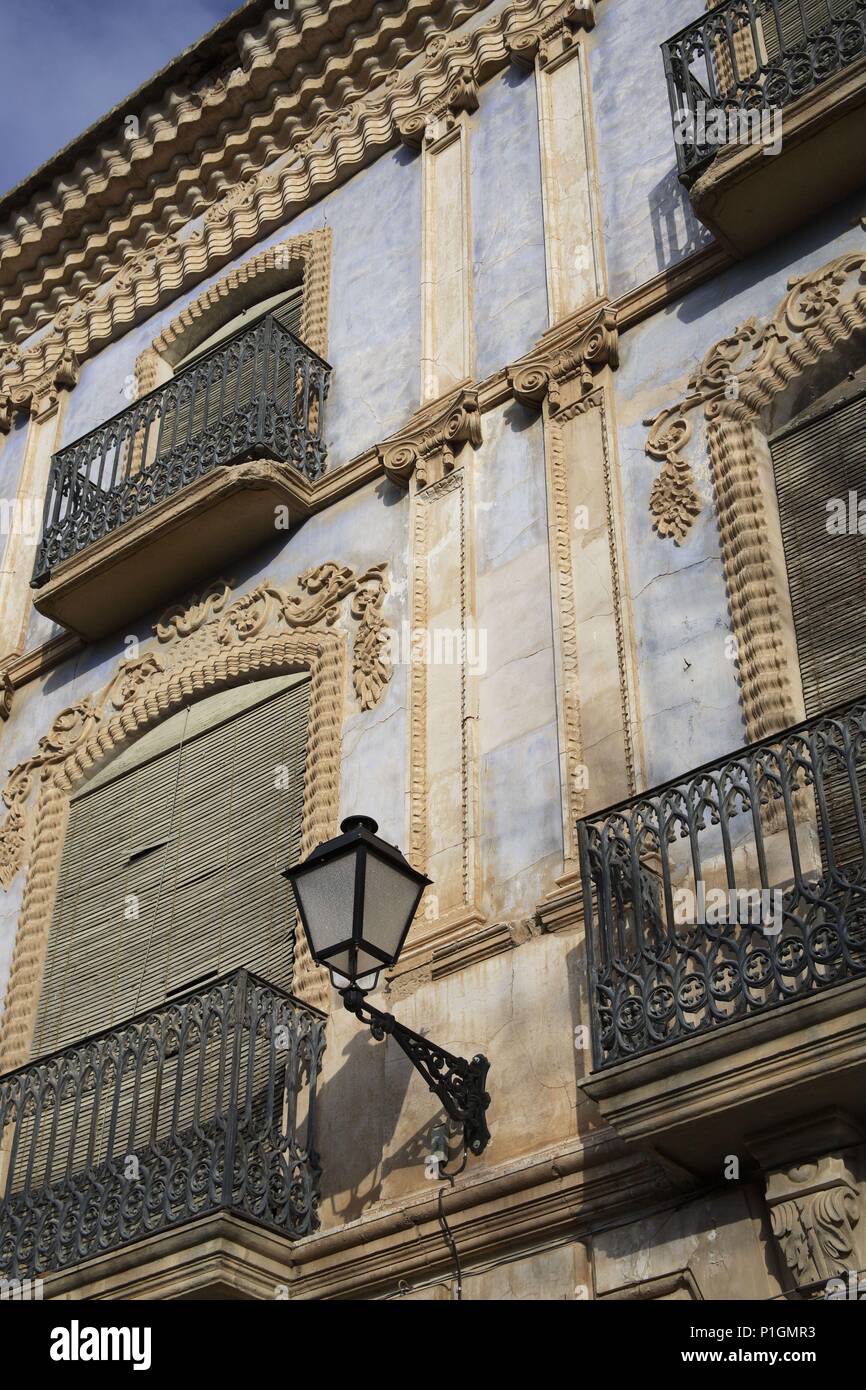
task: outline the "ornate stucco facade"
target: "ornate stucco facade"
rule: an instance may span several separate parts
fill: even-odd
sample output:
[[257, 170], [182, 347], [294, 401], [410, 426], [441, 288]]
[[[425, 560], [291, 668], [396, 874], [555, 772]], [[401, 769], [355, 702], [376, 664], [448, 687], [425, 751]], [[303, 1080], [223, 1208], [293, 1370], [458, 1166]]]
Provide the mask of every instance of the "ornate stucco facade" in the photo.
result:
[[[589, 854], [577, 824], [796, 726], [807, 716], [769, 442], [812, 401], [856, 376], [866, 361], [866, 189], [854, 178], [810, 207], [808, 153], [798, 134], [799, 213], [739, 243], [723, 220], [724, 168], [689, 189], [679, 180], [661, 43], [700, 15], [702, 0], [394, 0], [297, 0], [289, 9], [252, 2], [0, 203], [0, 478], [9, 518], [0, 566], [0, 716], [4, 817], [0, 829], [0, 1073], [27, 1067], [34, 1037], [72, 798], [170, 715], [230, 688], [303, 670], [311, 675], [301, 855], [361, 811], [432, 880], [400, 959], [373, 1001], [459, 1055], [490, 1058], [490, 1147], [444, 1190], [442, 1206], [461, 1259], [463, 1299], [773, 1299], [817, 1296], [828, 1279], [866, 1267], [866, 1010], [862, 937], [846, 923], [848, 971], [828, 988], [792, 990], [777, 1011], [719, 1012], [688, 1036], [606, 1060], [586, 925], [594, 919]], [[440, 1106], [392, 1043], [372, 1040], [345, 1010], [298, 934], [292, 991], [326, 1016], [314, 1142], [321, 1166], [318, 1228], [298, 1239], [219, 1211], [45, 1273], [46, 1297], [169, 1298], [188, 1293], [300, 1298], [453, 1298], [456, 1278], [428, 1157]], [[299, 340], [332, 370], [320, 426], [328, 464], [306, 473], [268, 450], [209, 470], [70, 553], [31, 589], [39, 535], [21, 522], [49, 489], [53, 457], [164, 385], [228, 321], [299, 285]], [[771, 858], [787, 842], [784, 812], [767, 803], [755, 809]], [[816, 819], [799, 783], [784, 804], [803, 846]], [[741, 149], [732, 181], [758, 175]], [[658, 986], [648, 1007], [667, 1018]]]

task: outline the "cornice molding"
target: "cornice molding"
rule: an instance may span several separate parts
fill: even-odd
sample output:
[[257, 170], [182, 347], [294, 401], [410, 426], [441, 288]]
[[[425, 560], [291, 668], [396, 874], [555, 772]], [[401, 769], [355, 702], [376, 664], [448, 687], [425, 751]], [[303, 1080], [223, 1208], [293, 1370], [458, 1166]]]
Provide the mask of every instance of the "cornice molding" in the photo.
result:
[[[0, 420], [55, 388], [52, 381], [62, 362], [83, 362], [112, 340], [215, 271], [275, 227], [292, 220], [305, 207], [399, 142], [419, 143], [435, 121], [438, 136], [442, 116], [453, 122], [456, 111], [474, 109], [479, 85], [511, 62], [523, 36], [543, 19], [545, 31], [573, 34], [577, 13], [590, 16], [585, 7], [542, 0], [514, 0], [510, 6], [468, 33], [436, 36], [427, 43], [422, 62], [407, 73], [378, 66], [378, 84], [352, 104], [341, 98], [337, 109], [324, 115], [310, 134], [295, 143], [289, 160], [279, 170], [245, 170], [218, 201], [209, 203], [200, 227], [188, 234], [181, 225], [154, 240], [154, 208], [149, 204], [147, 222], [151, 235], [147, 245], [128, 254], [122, 264], [102, 254], [89, 274], [77, 262], [73, 247], [64, 247], [63, 276], [75, 285], [75, 300], [65, 302], [48, 330], [30, 348], [8, 341], [0, 344]], [[460, 6], [455, 3], [450, 21], [457, 26], [480, 4]], [[40, 284], [34, 295], [46, 303], [45, 286]], [[187, 171], [201, 182], [199, 167]], [[0, 253], [0, 275], [7, 273]]]
[[426, 45], [482, 10], [490, 0], [405, 0], [399, 7], [370, 0], [299, 0], [288, 13], [273, 9], [262, 23], [237, 35], [237, 59], [190, 83], [170, 85], [161, 101], [136, 113], [142, 131], [137, 139], [127, 138], [124, 112], [117, 110], [117, 134], [14, 212], [6, 235], [0, 235], [0, 285], [10, 290], [28, 280], [24, 299], [5, 295], [0, 326], [35, 309], [42, 324], [61, 306], [49, 302], [53, 291], [97, 265], [97, 279], [103, 283], [143, 231], [148, 243], [188, 223], [250, 176], [312, 136], [327, 119], [423, 54]]
[[[291, 152], [279, 168], [261, 169], [274, 154], [253, 159], [235, 150], [242, 141], [231, 142], [234, 177], [223, 181], [216, 197], [201, 200], [202, 168], [187, 160], [178, 172], [178, 186], [167, 200], [170, 228], [150, 200], [142, 209], [140, 224], [125, 227], [123, 236], [85, 266], [72, 238], [65, 243], [59, 283], [74, 285], [74, 295], [61, 302], [44, 282], [32, 286], [32, 300], [44, 309], [37, 322], [43, 326], [54, 312], [53, 326], [30, 349], [10, 340], [0, 346], [0, 403], [15, 385], [44, 374], [58, 353], [58, 338], [67, 338], [83, 358], [261, 238], [268, 230], [290, 221], [305, 207], [404, 138], [400, 130], [451, 98], [467, 83], [477, 85], [508, 64], [512, 38], [540, 15], [561, 9], [549, 0], [515, 0], [507, 9], [466, 34], [428, 36], [420, 62], [416, 51], [403, 54], [408, 73], [377, 55], [368, 86], [355, 99], [320, 82], [334, 108], [320, 112], [310, 133], [296, 133]], [[446, 9], [448, 27], [454, 28], [484, 5], [478, 0], [452, 0]], [[180, 186], [185, 178], [198, 190], [199, 201], [191, 204]], [[139, 225], [147, 230], [147, 244], [130, 252]], [[20, 320], [24, 309], [7, 298], [4, 310]], [[191, 221], [204, 213], [203, 224], [190, 234], [185, 230]], [[21, 338], [37, 323], [22, 319]], [[224, 149], [218, 162], [221, 168], [227, 163]], [[0, 279], [7, 273], [0, 255]], [[287, 112], [282, 119], [292, 128]]]

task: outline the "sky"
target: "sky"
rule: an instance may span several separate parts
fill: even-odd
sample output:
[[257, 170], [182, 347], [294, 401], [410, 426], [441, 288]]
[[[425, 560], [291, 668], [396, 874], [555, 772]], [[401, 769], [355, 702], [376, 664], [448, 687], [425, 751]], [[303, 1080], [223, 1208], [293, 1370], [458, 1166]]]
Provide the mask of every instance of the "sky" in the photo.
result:
[[0, 54], [3, 60], [0, 87], [0, 194], [10, 189], [182, 51], [240, 5], [241, 0], [0, 0]]

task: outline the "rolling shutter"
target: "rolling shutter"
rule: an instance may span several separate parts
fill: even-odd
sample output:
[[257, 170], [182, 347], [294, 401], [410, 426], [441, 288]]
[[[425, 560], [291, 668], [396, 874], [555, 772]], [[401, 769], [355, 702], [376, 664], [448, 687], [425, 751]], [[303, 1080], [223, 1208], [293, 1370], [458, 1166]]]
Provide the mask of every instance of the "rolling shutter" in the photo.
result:
[[762, 0], [758, 10], [760, 17], [767, 62], [775, 62], [784, 51], [803, 49], [810, 37], [824, 29], [847, 8], [851, 9], [851, 0]]
[[[245, 332], [266, 313], [270, 313], [278, 323], [296, 336], [300, 335], [303, 288], [299, 286], [258, 304], [234, 317], [209, 337], [175, 367], [176, 376], [199, 364], [199, 370], [187, 376], [188, 388], [179, 392], [176, 403], [169, 401], [165, 416], [160, 425], [156, 456], [160, 457], [195, 439], [227, 415], [245, 410], [252, 402], [257, 383], [263, 384], [264, 365], [252, 342], [243, 348], [237, 361], [229, 365], [217, 350], [237, 335]], [[217, 354], [209, 361], [205, 360], [213, 353]]]
[[299, 856], [303, 807], [309, 679], [304, 675], [260, 682], [222, 693], [179, 713], [126, 750], [73, 800], [62, 860], [32, 1054], [36, 1056], [120, 1022], [200, 982], [244, 965], [284, 989], [292, 984], [294, 910], [291, 890], [280, 870]]
[[[772, 439], [771, 447], [806, 713], [809, 718], [866, 692], [866, 623], [862, 620], [866, 592], [866, 535], [857, 534], [856, 500], [853, 522], [855, 534], [833, 534], [828, 531], [828, 502], [838, 498], [850, 513], [851, 494], [866, 499], [866, 397], [861, 384], [854, 399], [843, 399], [821, 411], [819, 407]], [[842, 776], [828, 790], [838, 863], [861, 855], [850, 789]], [[861, 777], [861, 795], [866, 805], [866, 779]]]

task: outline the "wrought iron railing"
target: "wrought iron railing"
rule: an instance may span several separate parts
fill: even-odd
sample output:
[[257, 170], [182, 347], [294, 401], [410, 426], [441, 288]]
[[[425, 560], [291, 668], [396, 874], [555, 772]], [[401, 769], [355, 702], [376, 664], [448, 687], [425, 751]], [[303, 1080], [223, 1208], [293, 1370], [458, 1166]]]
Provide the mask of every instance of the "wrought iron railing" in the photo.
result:
[[[674, 122], [679, 172], [684, 182], [690, 183], [705, 169], [725, 141], [719, 137], [734, 116], [742, 139], [758, 140], [757, 122], [763, 112], [777, 112], [866, 54], [866, 0], [724, 0], [662, 45]], [[725, 117], [724, 128], [716, 112]]]
[[314, 1146], [316, 1081], [325, 1044], [323, 1016], [245, 971], [239, 971], [111, 1030], [30, 1063], [0, 1079], [0, 1280], [30, 1278], [63, 1268], [217, 1210], [232, 1211], [292, 1238], [315, 1230], [319, 1166]]
[[594, 1065], [598, 1069], [850, 981], [866, 971], [866, 699], [861, 699], [578, 823], [592, 1014]]
[[35, 562], [33, 585], [44, 584], [56, 566], [219, 466], [263, 456], [290, 463], [308, 478], [316, 478], [325, 468], [326, 450], [322, 429], [331, 368], [278, 322], [273, 314], [266, 314], [96, 429], [54, 455], [45, 502], [42, 535]]

